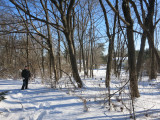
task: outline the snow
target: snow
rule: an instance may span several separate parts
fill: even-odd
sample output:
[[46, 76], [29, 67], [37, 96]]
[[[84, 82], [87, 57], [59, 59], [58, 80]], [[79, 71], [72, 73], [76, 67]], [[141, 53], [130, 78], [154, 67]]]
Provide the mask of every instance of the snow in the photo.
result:
[[[22, 80], [0, 80], [0, 92], [9, 91], [5, 96], [5, 100], [0, 101], [0, 120], [92, 120], [90, 119], [97, 120], [130, 120], [131, 115], [133, 115], [133, 107], [131, 106], [132, 102], [129, 96], [128, 85], [123, 89], [119, 92], [117, 92], [127, 81], [128, 75], [123, 74], [119, 79], [114, 76], [111, 77], [111, 94], [115, 93], [111, 99], [111, 107], [109, 111], [108, 101], [107, 90], [104, 83], [105, 77], [105, 68], [103, 68], [94, 70], [94, 79], [89, 78], [83, 79], [83, 76], [81, 77], [83, 81], [85, 87], [81, 89], [66, 88], [63, 86], [59, 89], [52, 89], [45, 85], [41, 84], [40, 79], [36, 79], [35, 81], [30, 81], [29, 85], [29, 89], [25, 90], [20, 90], [22, 84]], [[141, 97], [134, 100], [134, 108], [136, 120], [160, 120], [160, 79], [159, 77], [155, 80], [148, 81], [148, 77], [143, 77], [139, 84], [139, 89]]]

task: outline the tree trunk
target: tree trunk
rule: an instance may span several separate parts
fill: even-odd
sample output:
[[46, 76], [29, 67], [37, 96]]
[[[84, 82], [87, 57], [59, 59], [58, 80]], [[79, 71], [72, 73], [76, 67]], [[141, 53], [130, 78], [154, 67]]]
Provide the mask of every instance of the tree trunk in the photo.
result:
[[85, 51], [87, 52], [85, 53], [86, 57], [86, 73], [88, 78], [89, 65], [89, 49]]
[[[150, 75], [149, 76], [151, 80], [154, 79], [156, 79], [156, 75], [157, 77], [156, 72], [156, 62], [155, 57], [154, 48], [152, 48], [152, 47], [149, 43], [150, 53], [151, 56], [150, 61], [151, 61], [150, 64]], [[152, 41], [154, 45], [154, 28], [152, 25], [148, 28], [151, 28], [149, 29], [150, 33], [152, 39], [149, 41], [153, 40]]]
[[137, 80], [140, 74], [141, 67], [143, 62], [143, 57], [145, 45], [146, 39], [146, 32], [144, 31], [142, 35], [141, 41], [141, 45], [140, 50], [138, 55], [137, 64], [136, 68], [137, 66], [136, 70], [137, 68]]
[[91, 22], [89, 33], [89, 39], [90, 43], [89, 41], [90, 47], [90, 52], [91, 50], [90, 55], [90, 77], [94, 78], [93, 77], [93, 33], [94, 35], [93, 30], [93, 24], [91, 12], [89, 9], [90, 22]]
[[[80, 25], [79, 24], [81, 23], [77, 23], [78, 25], [78, 37], [80, 45], [80, 52], [79, 56], [80, 60], [80, 72], [81, 70], [81, 65], [83, 64], [84, 77], [84, 79], [87, 74], [86, 73], [86, 69], [85, 56], [84, 49], [83, 38], [85, 30], [84, 25], [82, 25], [82, 32], [80, 37], [80, 33], [79, 35], [80, 31]], [[79, 20], [79, 13], [78, 15], [78, 22]]]
[[27, 36], [26, 34], [27, 39], [26, 44], [26, 62], [29, 67], [29, 34], [27, 30]]
[[[41, 53], [41, 57], [42, 57], [41, 61], [42, 71], [42, 79], [43, 79], [45, 75], [45, 71], [44, 58], [44, 48], [42, 48]], [[43, 44], [44, 44], [43, 41], [44, 42], [42, 38], [42, 43]]]
[[[74, 16], [75, 12], [74, 14], [74, 8], [75, 0], [71, 0], [68, 6], [67, 13], [67, 15], [65, 9], [63, 12], [62, 7], [59, 7], [60, 12], [61, 10], [60, 14], [61, 12], [61, 17], [64, 28], [63, 32], [65, 35], [67, 41], [69, 54], [70, 55], [70, 59], [71, 65], [73, 76], [78, 85], [79, 88], [82, 88], [83, 87], [81, 79], [78, 72], [77, 62], [76, 57], [76, 53], [74, 43], [74, 29], [75, 27], [74, 18], [75, 20]], [[52, 1], [55, 5], [56, 3], [55, 7], [57, 4], [57, 2], [53, 0]], [[59, 4], [60, 3], [62, 4], [62, 0], [61, 3], [59, 0]]]
[[[79, 69], [80, 73], [82, 69], [82, 64], [81, 63], [82, 59], [81, 54], [82, 56], [82, 51], [81, 53], [82, 49], [80, 35], [80, 27], [79, 23], [77, 23], [78, 35], [78, 39], [80, 44], [79, 49]], [[79, 20], [79, 11], [78, 13], [78, 22]], [[85, 75], [84, 74], [84, 76], [85, 76]]]
[[[152, 41], [152, 42], [154, 46], [154, 27], [153, 22], [154, 8], [155, 0], [151, 0], [153, 1], [149, 1], [148, 16], [147, 15], [149, 23], [148, 26], [148, 30], [150, 34], [150, 37], [153, 39], [147, 38], [150, 39], [149, 41]], [[152, 44], [151, 46], [150, 42], [149, 43], [149, 47], [151, 52], [151, 63], [150, 61], [151, 65], [150, 74], [150, 79], [156, 79], [156, 64], [155, 57], [154, 48], [152, 48]]]
[[83, 87], [82, 82], [79, 75], [77, 66], [76, 53], [75, 55], [74, 45], [72, 44], [74, 44], [71, 39], [72, 39], [71, 34], [72, 36], [71, 32], [67, 32], [69, 33], [65, 33], [66, 38], [67, 40], [69, 51], [70, 59], [72, 70], [73, 76], [78, 85], [79, 88], [82, 88]]
[[[144, 25], [146, 29], [143, 29], [143, 33], [141, 41], [141, 47], [138, 58], [137, 65], [137, 74], [138, 76], [141, 68], [141, 67], [143, 55], [145, 44], [146, 38], [147, 36], [150, 50], [151, 57], [150, 62], [151, 60], [150, 65], [150, 75], [149, 73], [150, 79], [155, 79], [156, 77], [156, 64], [155, 57], [156, 51], [154, 47], [154, 27], [153, 22], [154, 8], [155, 0], [151, 0], [153, 1], [149, 1], [148, 10], [147, 8], [148, 12], [147, 15], [144, 22], [145, 22]], [[140, 3], [143, 11], [143, 3], [141, 0], [141, 3]], [[143, 17], [145, 16], [143, 12]], [[148, 33], [149, 30], [149, 35]], [[147, 32], [146, 30], [147, 28]]]
[[[58, 60], [57, 64], [58, 68], [57, 72], [58, 74], [57, 73], [59, 79], [60, 78], [62, 77], [61, 62], [61, 50], [60, 52], [61, 48], [60, 50], [61, 41], [61, 37], [60, 32], [57, 28], [58, 39], [58, 43], [57, 54], [57, 60]], [[56, 19], [56, 24], [60, 23], [59, 22], [57, 18]]]
[[130, 11], [129, 4], [128, 0], [123, 0], [122, 7], [125, 19], [129, 24], [128, 26], [127, 24], [127, 32], [128, 48], [128, 55], [129, 71], [129, 76], [130, 84], [131, 96], [132, 98], [137, 97], [141, 96], [139, 95], [138, 86], [138, 82], [137, 78], [136, 69], [135, 60], [136, 62], [135, 55], [134, 39], [133, 32], [133, 20], [132, 20]]
[[[49, 48], [50, 56], [52, 61], [52, 65], [54, 73], [54, 79], [55, 77], [54, 86], [52, 87], [56, 87], [56, 82], [57, 82], [59, 78], [58, 78], [56, 66], [54, 53], [53, 49], [52, 40], [50, 26], [51, 25], [47, 24], [48, 38], [47, 40], [48, 46], [50, 49]], [[49, 16], [47, 6], [47, 1], [45, 1], [45, 8], [44, 6], [42, 0], [41, 3], [44, 9], [46, 17], [46, 21], [50, 22], [49, 21]]]
[[59, 31], [57, 31], [58, 33], [58, 62], [59, 74], [59, 78], [63, 77], [62, 76], [62, 73], [61, 68], [62, 70], [61, 65], [61, 57], [60, 44], [61, 38], [60, 40], [60, 35]]
[[[106, 31], [107, 35], [109, 39], [109, 45], [108, 54], [108, 58], [106, 72], [106, 78], [105, 83], [106, 87], [110, 87], [110, 78], [112, 66], [112, 63], [113, 59], [112, 61], [114, 46], [114, 41], [115, 35], [116, 21], [116, 15], [115, 13], [114, 20], [113, 31], [113, 35], [111, 35], [110, 28], [109, 29], [109, 24], [106, 10], [102, 2], [102, 0], [99, 0], [101, 7], [102, 8], [105, 19]], [[116, 6], [115, 6], [117, 10], [118, 8], [118, 0], [116, 0]]]

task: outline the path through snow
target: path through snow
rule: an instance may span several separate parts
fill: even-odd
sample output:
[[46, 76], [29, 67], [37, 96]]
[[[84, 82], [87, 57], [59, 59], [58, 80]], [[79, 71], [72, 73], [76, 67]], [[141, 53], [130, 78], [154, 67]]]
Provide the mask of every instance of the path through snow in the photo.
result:
[[84, 112], [83, 104], [82, 100], [77, 97], [71, 96], [62, 91], [50, 89], [40, 84], [30, 83], [29, 85], [29, 89], [27, 90], [20, 90], [22, 83], [21, 81], [13, 80], [0, 80], [0, 92], [9, 90], [8, 95], [4, 96], [7, 98], [4, 101], [0, 102], [0, 120], [69, 120], [82, 119], [86, 119], [90, 117], [94, 119], [105, 119], [106, 116], [101, 112], [96, 113], [96, 107], [94, 112], [93, 110], [91, 114]]
[[[0, 102], [0, 120], [92, 120], [130, 120], [130, 114], [128, 110], [123, 105], [123, 111], [120, 110], [118, 105], [122, 106], [122, 103], [117, 104], [118, 102], [116, 99], [117, 93], [115, 97], [112, 97], [112, 105], [117, 105], [118, 107], [109, 111], [107, 109], [104, 105], [104, 100], [107, 94], [107, 90], [104, 86], [105, 70], [101, 69], [102, 70], [95, 70], [95, 79], [87, 79], [83, 80], [84, 85], [85, 83], [85, 88], [77, 90], [71, 92], [66, 89], [50, 89], [36, 81], [29, 83], [29, 89], [25, 90], [20, 90], [22, 83], [22, 81], [14, 80], [0, 80], [0, 92], [9, 91], [5, 97], [6, 99]], [[145, 78], [143, 81], [139, 83], [139, 89], [141, 97], [135, 100], [136, 120], [160, 120], [160, 90], [158, 87], [158, 83], [160, 87], [160, 81], [158, 78], [157, 80], [148, 82]], [[118, 80], [112, 75], [111, 86], [111, 93], [117, 91], [122, 84], [124, 79], [122, 81]], [[129, 92], [126, 90], [123, 91], [122, 99], [126, 106], [130, 109], [130, 103], [127, 92]]]

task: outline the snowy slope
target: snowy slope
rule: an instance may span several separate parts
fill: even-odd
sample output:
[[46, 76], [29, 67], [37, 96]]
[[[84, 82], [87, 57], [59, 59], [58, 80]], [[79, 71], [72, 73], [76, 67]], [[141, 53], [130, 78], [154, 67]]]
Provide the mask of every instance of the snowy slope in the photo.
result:
[[30, 83], [29, 85], [29, 89], [27, 90], [22, 91], [20, 90], [22, 82], [14, 80], [0, 80], [0, 91], [10, 90], [4, 101], [0, 102], [0, 112], [1, 112], [0, 116], [0, 120], [44, 120], [42, 119], [49, 120], [70, 120], [87, 118], [91, 118], [95, 119], [100, 118], [105, 119], [106, 116], [101, 112], [100, 111], [97, 115], [97, 107], [93, 108], [95, 109], [90, 112], [93, 114], [88, 113], [84, 111], [83, 101], [78, 97], [75, 97], [65, 93], [65, 92], [57, 90], [50, 89], [45, 87], [45, 86], [38, 84]]
[[[42, 85], [38, 82], [29, 82], [29, 89], [21, 91], [20, 89], [23, 81], [13, 80], [0, 80], [0, 92], [5, 91], [9, 91], [5, 97], [7, 98], [0, 102], [0, 120], [92, 120], [90, 119], [97, 120], [120, 120], [131, 119], [129, 109], [133, 110], [131, 106], [131, 100], [129, 99], [127, 87], [121, 92], [124, 95], [118, 96], [118, 92], [114, 97], [111, 98], [112, 102], [111, 101], [112, 109], [108, 112], [108, 102], [106, 98], [107, 96], [107, 90], [104, 85], [105, 71], [104, 69], [94, 70], [94, 79], [87, 79], [83, 80], [85, 87], [82, 89], [77, 90], [69, 89], [51, 89], [44, 85]], [[136, 118], [138, 120], [160, 120], [160, 91], [158, 87], [159, 85], [159, 79], [152, 81], [148, 82], [146, 78], [143, 78], [143, 82], [139, 82], [139, 88], [141, 97], [135, 100], [134, 106]], [[119, 88], [124, 85], [127, 78], [124, 74], [123, 79], [119, 80], [112, 75], [112, 82], [111, 87], [112, 85], [111, 93], [116, 92]], [[119, 103], [117, 99], [121, 99]]]

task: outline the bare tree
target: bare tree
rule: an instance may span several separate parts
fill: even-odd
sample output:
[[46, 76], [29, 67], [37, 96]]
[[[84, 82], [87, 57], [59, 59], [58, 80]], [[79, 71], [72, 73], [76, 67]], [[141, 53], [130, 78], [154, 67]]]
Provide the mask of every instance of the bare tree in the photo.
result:
[[[14, 0], [10, 0], [16, 7], [29, 16], [29, 17], [34, 19], [35, 20], [40, 21], [48, 25], [50, 25], [55, 28], [61, 30], [64, 34], [66, 38], [68, 44], [68, 48], [70, 57], [71, 64], [73, 76], [78, 85], [78, 87], [82, 87], [82, 82], [79, 76], [77, 67], [76, 54], [73, 37], [74, 29], [74, 16], [75, 0], [65, 1], [59, 1], [51, 0], [50, 5], [54, 5], [56, 9], [56, 11], [52, 11], [52, 14], [57, 15], [56, 12], [58, 11], [60, 16], [57, 16], [57, 18], [62, 22], [58, 24], [53, 20], [52, 22], [51, 22], [46, 19], [44, 19], [34, 15], [29, 9], [24, 8], [18, 3]], [[49, 3], [47, 1], [45, 2]], [[46, 4], [48, 5], [50, 4]]]
[[[115, 32], [116, 26], [116, 13], [114, 17], [114, 22], [113, 29], [112, 33], [111, 33], [108, 20], [107, 13], [105, 8], [102, 2], [102, 0], [99, 0], [100, 3], [104, 14], [105, 19], [106, 29], [107, 32], [106, 32], [109, 39], [109, 43], [108, 56], [107, 66], [106, 73], [106, 82], [105, 80], [106, 87], [110, 87], [110, 76], [112, 67], [112, 63], [113, 59], [112, 60], [113, 55], [114, 45]], [[116, 0], [116, 7], [115, 5], [117, 11], [118, 7], [118, 0]]]
[[115, 8], [116, 7], [113, 7], [109, 0], [106, 0], [106, 1], [112, 9], [125, 24], [126, 24], [127, 28], [126, 27], [127, 34], [127, 38], [128, 46], [127, 44], [128, 50], [128, 57], [129, 71], [130, 87], [131, 91], [131, 95], [134, 99], [134, 97], [139, 97], [140, 95], [139, 96], [138, 85], [138, 81], [136, 76], [137, 76], [136, 68], [135, 64], [136, 66], [135, 50], [134, 43], [133, 28], [133, 22], [130, 11], [129, 1], [127, 0], [123, 0], [122, 6], [123, 12], [125, 19], [125, 20], [121, 17], [119, 13]]
[[[149, 0], [148, 2], [144, 0], [140, 0], [141, 9], [142, 13], [142, 20], [144, 21], [141, 21], [140, 15], [139, 15], [137, 7], [134, 1], [130, 0], [132, 1], [129, 1], [132, 5], [134, 9], [134, 11], [135, 13], [139, 24], [143, 30], [143, 36], [141, 37], [143, 37], [147, 36], [150, 49], [151, 57], [151, 62], [149, 63], [151, 63], [150, 67], [151, 65], [150, 74], [150, 79], [152, 79], [156, 78], [156, 68], [155, 63], [156, 65], [155, 59], [155, 55], [157, 60], [159, 67], [160, 65], [160, 58], [156, 48], [155, 49], [154, 42], [154, 30], [156, 26], [160, 19], [159, 18], [156, 22], [155, 20], [155, 24], [153, 23], [154, 11], [155, 4], [155, 0]], [[143, 50], [142, 50], [140, 52], [140, 53], [137, 64], [137, 69], [138, 71], [136, 72], [139, 72], [141, 65], [140, 61], [142, 61], [139, 59], [142, 59], [140, 55], [142, 54]], [[143, 6], [143, 2], [147, 8], [147, 14], [145, 18], [145, 11]], [[143, 46], [143, 42], [145, 41], [143, 40], [142, 44], [141, 42], [142, 45]], [[144, 49], [143, 48], [142, 46], [142, 49]], [[139, 62], [139, 67], [138, 65]], [[143, 39], [146, 39], [144, 38], [143, 38]]]
[[130, 9], [129, 5], [129, 1], [125, 0], [123, 0], [122, 6], [125, 19], [129, 24], [128, 26], [127, 24], [127, 31], [128, 47], [128, 57], [129, 67], [130, 77], [129, 75], [130, 83], [131, 95], [134, 99], [134, 97], [139, 97], [140, 95], [139, 96], [138, 85], [138, 81], [136, 75], [137, 77], [136, 69], [136, 65], [135, 50], [134, 43], [133, 28], [133, 21], [131, 17]]
[[[87, 2], [85, 2], [81, 4], [79, 3], [80, 10], [78, 11], [77, 20], [77, 27], [78, 31], [77, 29], [78, 38], [80, 46], [79, 60], [80, 64], [80, 69], [81, 71], [81, 67], [83, 64], [84, 79], [87, 74], [86, 65], [85, 49], [85, 38], [86, 30], [88, 25], [89, 19], [88, 12], [85, 8], [84, 6], [86, 6]], [[81, 63], [82, 61], [82, 65]]]
[[[77, 83], [80, 88], [83, 86], [78, 72], [76, 56], [75, 46], [74, 43], [75, 45], [73, 38], [74, 38], [73, 35], [75, 27], [74, 24], [74, 14], [75, 0], [70, 0], [69, 2], [57, 1], [59, 2], [52, 0], [51, 1], [55, 6], [59, 12], [61, 16], [61, 20], [63, 25], [63, 32], [66, 38], [68, 44], [68, 48], [69, 52], [71, 65], [72, 69], [73, 76]], [[65, 6], [65, 8], [61, 7], [64, 6]], [[67, 9], [67, 13], [66, 15], [66, 11]]]
[[[109, 107], [111, 103], [110, 98], [110, 80], [112, 65], [113, 58], [112, 55], [113, 57], [114, 43], [115, 34], [116, 22], [116, 15], [115, 13], [114, 20], [113, 31], [111, 34], [110, 29], [108, 19], [106, 10], [102, 2], [102, 0], [99, 0], [101, 7], [102, 8], [105, 20], [106, 28], [106, 32], [109, 39], [109, 44], [108, 55], [107, 66], [106, 71], [106, 75], [105, 84], [108, 89], [109, 99]], [[118, 9], [118, 0], [116, 0], [116, 9]]]
[[[144, 9], [143, 6], [143, 2], [144, 1], [140, 0], [141, 10], [143, 14], [142, 18], [143, 17], [145, 17], [145, 18], [143, 18], [144, 22], [143, 20], [143, 24], [148, 31], [149, 31], [151, 39], [148, 36], [149, 41], [151, 41], [152, 41], [154, 45], [154, 30], [155, 28], [153, 24], [154, 8], [155, 0], [149, 1], [150, 2], [146, 5], [147, 7], [147, 11], [148, 9], [146, 17], [145, 16], [145, 14], [146, 14]], [[153, 49], [150, 43], [151, 42], [149, 42], [150, 50], [151, 58], [150, 67], [151, 65], [150, 75], [150, 79], [155, 79], [156, 77], [156, 69], [155, 54]], [[141, 62], [142, 64], [141, 60], [143, 56], [143, 53], [144, 49], [143, 51], [145, 44], [145, 40], [147, 36], [146, 32], [147, 31], [143, 30], [142, 38], [141, 47], [138, 59], [137, 66], [137, 71], [138, 69], [137, 73], [139, 73], [141, 66]], [[136, 7], [134, 2], [132, 1], [130, 1], [133, 6], [134, 4], [134, 8], [137, 15], [139, 13], [136, 11]], [[140, 24], [140, 21], [139, 22]]]
[[[51, 31], [50, 26], [51, 25], [47, 24], [48, 38], [47, 40], [48, 46], [50, 49], [49, 51], [51, 62], [52, 60], [54, 73], [55, 81], [55, 86], [57, 81], [58, 83], [58, 78], [59, 80], [57, 73], [56, 63], [54, 53], [54, 49], [52, 45]], [[45, 5], [42, 0], [40, 0], [42, 6], [45, 12], [46, 21], [49, 22], [49, 15], [47, 5], [47, 1], [45, 1]]]

